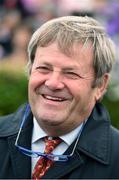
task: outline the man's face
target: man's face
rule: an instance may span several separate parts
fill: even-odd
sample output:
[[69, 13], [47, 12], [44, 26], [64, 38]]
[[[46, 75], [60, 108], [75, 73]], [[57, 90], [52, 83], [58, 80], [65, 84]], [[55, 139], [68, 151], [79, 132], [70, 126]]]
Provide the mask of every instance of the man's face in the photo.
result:
[[82, 49], [82, 44], [79, 44], [75, 49], [75, 55], [71, 57], [67, 56], [60, 51], [55, 43], [54, 43], [46, 47], [38, 47], [36, 51], [34, 62], [32, 67], [29, 82], [29, 100], [33, 114], [36, 118], [38, 122], [45, 131], [58, 127], [62, 132], [69, 132], [75, 128], [83, 121], [89, 116], [95, 104], [98, 94], [98, 88], [92, 88], [92, 84], [94, 80], [93, 59], [93, 51], [90, 44], [88, 48]]

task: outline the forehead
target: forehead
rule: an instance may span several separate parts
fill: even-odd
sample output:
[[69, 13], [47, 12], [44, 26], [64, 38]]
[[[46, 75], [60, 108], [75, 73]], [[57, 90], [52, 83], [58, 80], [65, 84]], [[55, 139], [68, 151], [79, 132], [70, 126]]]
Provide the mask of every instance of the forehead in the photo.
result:
[[63, 63], [74, 64], [85, 64], [85, 66], [94, 64], [93, 63], [93, 49], [92, 44], [88, 42], [88, 43], [85, 44], [81, 43], [75, 43], [69, 50], [68, 48], [69, 54], [66, 50], [66, 54], [64, 49], [63, 51], [57, 44], [58, 43], [53, 43], [49, 45], [46, 47], [37, 47], [35, 55], [35, 61], [39, 62], [44, 61], [54, 61], [58, 62], [65, 64]]

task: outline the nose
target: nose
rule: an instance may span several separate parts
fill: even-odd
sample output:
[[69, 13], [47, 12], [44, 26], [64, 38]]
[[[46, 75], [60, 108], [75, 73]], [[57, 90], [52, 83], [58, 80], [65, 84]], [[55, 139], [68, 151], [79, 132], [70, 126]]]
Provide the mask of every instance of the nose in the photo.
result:
[[64, 88], [64, 86], [63, 79], [61, 78], [63, 78], [61, 74], [59, 73], [61, 72], [52, 72], [49, 76], [45, 82], [45, 84], [49, 89], [54, 90], [59, 90]]

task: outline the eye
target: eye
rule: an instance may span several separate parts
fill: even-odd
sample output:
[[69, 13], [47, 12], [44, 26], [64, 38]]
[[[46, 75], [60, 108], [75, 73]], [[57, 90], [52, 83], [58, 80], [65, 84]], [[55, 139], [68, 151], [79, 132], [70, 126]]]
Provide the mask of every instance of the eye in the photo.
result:
[[48, 73], [52, 70], [48, 67], [46, 66], [40, 66], [36, 67], [36, 70], [38, 70], [38, 72], [43, 73]]
[[83, 79], [83, 77], [76, 73], [71, 71], [67, 71], [69, 72], [64, 72], [65, 77], [69, 78], [70, 79]]

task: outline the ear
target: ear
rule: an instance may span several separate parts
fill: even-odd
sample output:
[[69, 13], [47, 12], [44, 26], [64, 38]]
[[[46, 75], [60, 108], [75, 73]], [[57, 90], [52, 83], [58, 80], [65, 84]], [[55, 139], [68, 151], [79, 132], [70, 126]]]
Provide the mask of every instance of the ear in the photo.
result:
[[105, 93], [107, 89], [107, 87], [109, 83], [109, 79], [110, 77], [108, 73], [104, 74], [104, 76], [102, 78], [102, 82], [97, 88], [96, 97], [96, 101], [98, 101]]

